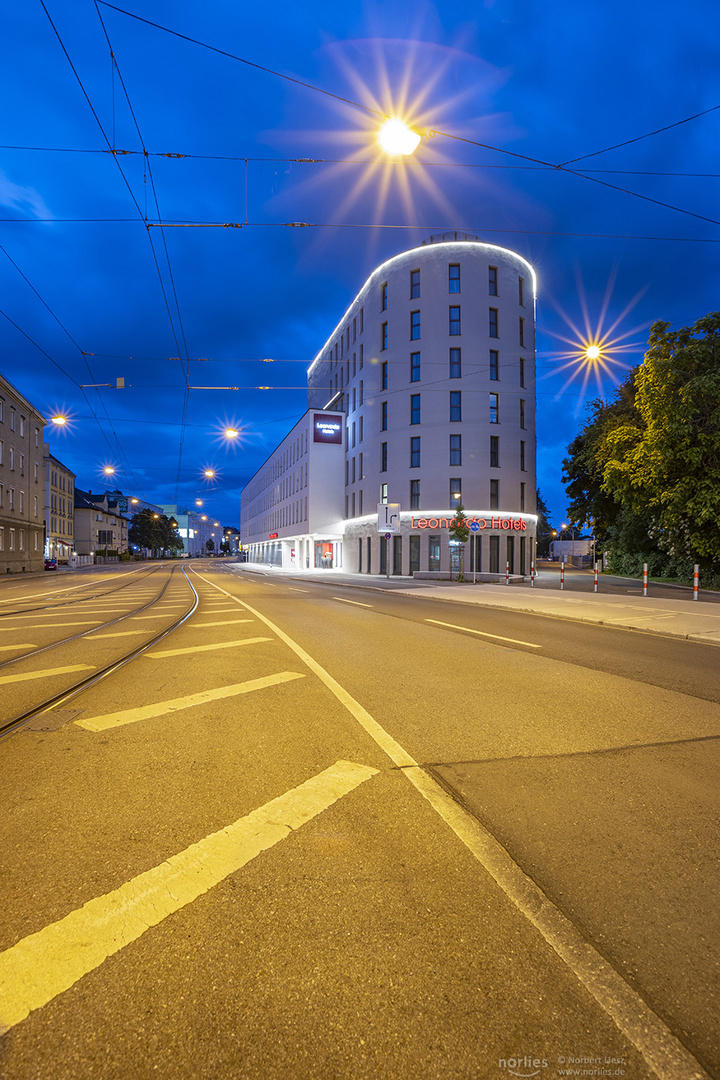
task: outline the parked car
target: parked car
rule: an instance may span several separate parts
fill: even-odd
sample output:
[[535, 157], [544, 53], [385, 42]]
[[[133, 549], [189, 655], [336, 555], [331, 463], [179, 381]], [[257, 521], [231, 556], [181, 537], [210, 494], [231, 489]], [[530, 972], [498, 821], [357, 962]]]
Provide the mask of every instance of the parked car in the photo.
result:
[[44, 568], [46, 570], [58, 570], [58, 564], [57, 559], [53, 558], [45, 559]]

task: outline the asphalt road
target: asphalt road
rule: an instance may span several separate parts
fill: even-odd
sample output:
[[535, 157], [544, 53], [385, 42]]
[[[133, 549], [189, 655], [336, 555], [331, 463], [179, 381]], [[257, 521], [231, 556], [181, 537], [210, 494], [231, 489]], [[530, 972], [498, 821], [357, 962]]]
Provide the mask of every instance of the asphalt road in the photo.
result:
[[[1, 742], [5, 794], [2, 826], [0, 939], [0, 1073], [4, 1080], [118, 1078], [462, 1078], [579, 1075], [681, 1078], [720, 1075], [717, 866], [719, 692], [716, 646], [414, 596], [246, 575], [213, 560], [191, 567], [200, 606], [181, 627], [128, 664]], [[0, 593], [0, 603], [41, 589], [31, 581]], [[65, 590], [76, 580], [60, 575], [41, 590]], [[86, 638], [76, 639], [76, 662], [89, 655]]]

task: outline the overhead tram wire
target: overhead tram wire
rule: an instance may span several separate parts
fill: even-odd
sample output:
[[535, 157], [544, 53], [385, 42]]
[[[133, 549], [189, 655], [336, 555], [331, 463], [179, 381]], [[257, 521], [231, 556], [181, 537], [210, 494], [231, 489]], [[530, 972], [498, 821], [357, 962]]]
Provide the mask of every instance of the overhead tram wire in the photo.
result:
[[[350, 105], [366, 113], [386, 118], [387, 114], [297, 78], [256, 63], [142, 17], [110, 3], [106, 0], [95, 0], [95, 5], [99, 3], [129, 17], [167, 33], [238, 62]], [[471, 145], [477, 146], [521, 160], [529, 162], [585, 179], [617, 191], [714, 224], [720, 224], [720, 220], [713, 219], [673, 205], [609, 183], [579, 171], [568, 169], [562, 164], [554, 163], [432, 128], [428, 130], [434, 135], [438, 135]], [[667, 129], [663, 128], [628, 141], [638, 141]], [[700, 113], [667, 127], [672, 127], [696, 118], [705, 113]]]
[[[4, 312], [1, 313], [9, 321], [79, 389], [94, 418], [103, 437], [107, 443], [111, 454], [117, 453], [127, 470], [129, 476], [137, 487], [137, 481], [127, 458], [123, 450], [117, 433], [113, 427], [104, 400], [99, 392], [97, 394], [116, 444], [114, 449], [102, 426], [101, 422], [86, 393], [84, 388], [56, 361], [44, 350]], [[86, 354], [68, 330], [4, 247], [0, 244], [0, 250], [10, 262], [79, 352], [82, 357], [91, 378], [94, 382], [95, 377], [90, 367]]]
[[[39, 0], [82, 92], [108, 148], [112, 152], [113, 148], [104, 128], [81, 79], [72, 61], [61, 37], [49, 13], [44, 0]], [[173, 336], [177, 350], [180, 354], [181, 351], [163, 279], [154, 245], [149, 231], [146, 227], [146, 232], [150, 245]], [[134, 205], [143, 224], [147, 226], [147, 221], [116, 155], [114, 153], [113, 158]]]
[[[177, 501], [184, 442], [184, 436], [188, 410], [190, 385], [189, 378], [189, 352], [171, 263], [164, 230], [162, 230], [163, 245], [181, 334], [187, 362], [182, 365], [185, 384], [183, 398], [183, 407], [181, 433], [175, 495], [175, 501]], [[152, 189], [158, 220], [161, 221], [161, 216], [158, 198], [146, 145], [121, 72], [107, 30], [96, 0], [95, 8], [110, 51], [113, 69], [117, 74], [141, 144]], [[145, 220], [147, 226], [147, 214]]]
[[[282, 157], [251, 157], [244, 155], [198, 154], [187, 152], [167, 152], [114, 148], [110, 150], [103, 148], [44, 147], [9, 144], [0, 144], [0, 149], [34, 152], [116, 155], [125, 156], [140, 155], [179, 160], [198, 160], [279, 164], [316, 164], [365, 166], [375, 164], [375, 159], [352, 158]], [[412, 159], [388, 163], [404, 168], [441, 169], [487, 169], [520, 171], [557, 172], [557, 166], [461, 162], [425, 162]], [[682, 178], [720, 179], [720, 173], [676, 172], [661, 170], [599, 169], [584, 169], [584, 173]], [[595, 153], [600, 154], [617, 147], [610, 147]], [[627, 142], [634, 142], [649, 136], [642, 136]], [[127, 219], [102, 219], [123, 221]]]

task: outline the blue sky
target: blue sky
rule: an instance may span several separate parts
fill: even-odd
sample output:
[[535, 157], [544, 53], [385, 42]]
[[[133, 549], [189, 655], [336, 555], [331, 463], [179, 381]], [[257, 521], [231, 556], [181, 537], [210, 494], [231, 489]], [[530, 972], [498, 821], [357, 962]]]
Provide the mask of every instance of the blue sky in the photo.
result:
[[[29, 0], [4, 12], [0, 40], [0, 85], [5, 106], [0, 134], [0, 369], [45, 415], [64, 410], [73, 420], [64, 432], [47, 431], [52, 451], [77, 473], [79, 487], [104, 490], [103, 465], [114, 464], [122, 489], [158, 502], [203, 500], [208, 512], [228, 523], [239, 520], [239, 490], [306, 407], [306, 367], [376, 263], [436, 232], [460, 228], [522, 253], [538, 272], [538, 482], [556, 523], [566, 512], [560, 462], [599, 386], [594, 377], [585, 384], [571, 344], [601, 326], [609, 343], [600, 388], [608, 395], [627, 365], [641, 361], [650, 324], [660, 318], [679, 328], [718, 308], [720, 79], [713, 0], [677, 5], [666, 2], [475, 2], [245, 5], [232, 0], [151, 0], [117, 5], [158, 27], [95, 0]], [[374, 141], [381, 114], [396, 112], [430, 132], [409, 165], [382, 163]], [[242, 428], [242, 440], [228, 445], [220, 432], [230, 423]], [[212, 485], [201, 476], [207, 465], [218, 470]]]

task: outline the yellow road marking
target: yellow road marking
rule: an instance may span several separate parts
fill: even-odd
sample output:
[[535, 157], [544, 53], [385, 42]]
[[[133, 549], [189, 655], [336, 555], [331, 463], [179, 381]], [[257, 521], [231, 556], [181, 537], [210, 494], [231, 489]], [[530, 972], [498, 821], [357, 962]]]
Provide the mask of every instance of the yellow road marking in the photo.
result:
[[298, 644], [258, 611], [192, 570], [197, 575], [263, 621], [321, 680], [392, 760], [402, 768], [402, 773], [441, 817], [516, 906], [537, 929], [641, 1054], [660, 1080], [709, 1080], [708, 1076], [693, 1056], [646, 1003], [587, 941], [575, 927], [513, 860], [503, 846], [474, 818], [459, 806], [336, 680]]
[[331, 597], [340, 602], [351, 604], [355, 606], [361, 606], [365, 608], [372, 608], [373, 605], [364, 604], [359, 602], [349, 600], [334, 596], [336, 597]]
[[235, 640], [229, 642], [215, 643], [211, 644], [145, 653], [144, 656], [151, 658], [162, 658], [179, 655], [230, 648], [257, 643], [266, 642], [272, 639], [265, 637], [258, 637]]
[[472, 629], [467, 627], [450, 624], [436, 620], [430, 619], [424, 621], [445, 627], [463, 631], [494, 639], [538, 649], [543, 647], [540, 645], [518, 640]]
[[25, 648], [33, 648], [38, 647], [34, 644], [30, 643], [21, 644], [9, 645], [0, 646], [0, 651], [8, 651]]
[[75, 724], [87, 730], [96, 732], [162, 716], [213, 701], [236, 696], [305, 677], [299, 673], [287, 671], [241, 683], [204, 691], [191, 695], [103, 715], [76, 720]]
[[254, 621], [251, 619], [228, 619], [220, 621], [201, 623], [194, 623], [192, 628], [198, 628], [219, 626], [232, 625], [243, 623], [250, 623]]
[[[71, 622], [34, 622], [31, 629], [39, 628], [82, 626], [91, 626], [100, 624], [100, 620], [95, 619], [93, 620], [75, 620]], [[1, 629], [7, 630], [9, 629], [14, 629], [10, 627], [2, 627]]]
[[95, 670], [94, 665], [88, 665], [80, 664], [36, 671], [21, 674], [0, 676], [0, 684], [6, 684], [37, 679], [50, 677], [76, 671], [89, 670]]
[[96, 633], [91, 631], [87, 636], [87, 640], [92, 640], [104, 638], [110, 638], [124, 636], [130, 636], [144, 633], [146, 631], [141, 628], [134, 630], [122, 631], [103, 633]]
[[166, 618], [173, 615], [173, 612], [168, 612], [163, 614], [140, 615], [136, 616], [132, 616], [129, 621], [157, 619]]
[[375, 768], [340, 760], [331, 767], [220, 830], [208, 836], [109, 893], [93, 899], [60, 920], [27, 937], [0, 955], [0, 1031], [7, 1031], [56, 997], [148, 930], [187, 905], [341, 799], [378, 772]]

